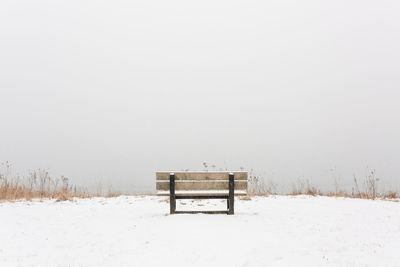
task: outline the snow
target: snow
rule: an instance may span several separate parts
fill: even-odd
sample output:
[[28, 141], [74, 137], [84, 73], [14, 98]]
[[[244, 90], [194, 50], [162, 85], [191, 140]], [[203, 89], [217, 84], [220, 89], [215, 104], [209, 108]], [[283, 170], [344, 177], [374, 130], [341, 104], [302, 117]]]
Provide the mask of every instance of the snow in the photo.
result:
[[[52, 200], [26, 202], [0, 203], [0, 266], [196, 266], [400, 266], [400, 203], [387, 201], [303, 196], [292, 197], [286, 196], [256, 197], [249, 201], [236, 198], [235, 205], [235, 215], [178, 214], [168, 215], [169, 205], [166, 197], [154, 196], [123, 196], [116, 198], [79, 199], [74, 201], [56, 202]], [[226, 209], [226, 200], [179, 200], [177, 209]]]

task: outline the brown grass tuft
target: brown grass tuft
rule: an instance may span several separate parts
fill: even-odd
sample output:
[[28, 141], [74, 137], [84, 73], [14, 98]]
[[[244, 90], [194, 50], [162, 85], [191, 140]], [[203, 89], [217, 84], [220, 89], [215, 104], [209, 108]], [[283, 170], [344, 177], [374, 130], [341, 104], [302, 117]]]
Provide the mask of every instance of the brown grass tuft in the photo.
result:
[[247, 195], [245, 196], [239, 196], [239, 200], [250, 201], [251, 200], [251, 196]]

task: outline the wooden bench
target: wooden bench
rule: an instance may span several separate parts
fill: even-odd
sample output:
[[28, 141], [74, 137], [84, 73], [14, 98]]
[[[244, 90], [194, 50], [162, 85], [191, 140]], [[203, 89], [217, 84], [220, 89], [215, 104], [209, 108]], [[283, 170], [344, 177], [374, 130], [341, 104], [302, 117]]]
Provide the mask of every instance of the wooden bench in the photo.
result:
[[[234, 214], [234, 195], [247, 195], [248, 179], [248, 172], [242, 172], [184, 172], [180, 172], [156, 172], [156, 187], [158, 195], [166, 195], [170, 196], [170, 214], [179, 213], [206, 213], [217, 214], [219, 213]], [[227, 199], [227, 210], [219, 211], [176, 211], [176, 199]]]

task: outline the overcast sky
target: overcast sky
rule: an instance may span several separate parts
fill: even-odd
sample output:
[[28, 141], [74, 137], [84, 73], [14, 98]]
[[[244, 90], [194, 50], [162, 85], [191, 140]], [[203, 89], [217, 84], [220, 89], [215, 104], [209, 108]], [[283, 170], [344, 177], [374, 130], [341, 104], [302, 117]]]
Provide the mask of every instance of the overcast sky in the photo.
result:
[[400, 188], [400, 1], [340, 0], [331, 1], [309, 0], [244, 1], [220, 0], [190, 1], [140, 0], [0, 0], [0, 162], [10, 161], [20, 175], [37, 168], [49, 169], [54, 176], [65, 175], [80, 185], [110, 184], [126, 192], [155, 190], [155, 170], [202, 169], [202, 162], [230, 169], [247, 168], [287, 188], [300, 177], [320, 186], [333, 186], [331, 169], [335, 169], [344, 186], [351, 184], [353, 174], [363, 178], [368, 167], [376, 170], [383, 186], [394, 189]]

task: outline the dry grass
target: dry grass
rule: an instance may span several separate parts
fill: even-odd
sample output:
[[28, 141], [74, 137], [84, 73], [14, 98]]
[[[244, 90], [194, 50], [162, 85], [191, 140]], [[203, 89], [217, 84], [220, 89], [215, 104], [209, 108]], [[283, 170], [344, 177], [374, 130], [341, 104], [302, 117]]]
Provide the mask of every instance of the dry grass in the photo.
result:
[[239, 196], [239, 200], [250, 201], [251, 200], [251, 196], [249, 195], [245, 195], [247, 196]]
[[389, 191], [382, 195], [383, 198], [388, 199], [396, 199], [400, 197], [398, 193], [393, 191]]
[[[312, 185], [308, 179], [298, 179], [297, 182], [292, 184], [292, 190], [285, 195], [293, 195], [291, 196], [300, 195], [320, 196], [339, 197], [354, 198], [367, 199], [383, 199], [398, 202], [400, 195], [397, 191], [379, 191], [378, 186], [380, 179], [376, 177], [376, 170], [367, 169], [364, 180], [360, 183], [355, 174], [353, 177], [353, 183], [352, 192], [350, 193], [340, 188], [340, 178], [336, 173], [336, 169], [334, 169], [333, 178], [334, 191], [323, 191]], [[277, 195], [276, 191], [277, 185], [271, 182], [266, 183], [258, 176], [254, 175], [250, 171], [249, 180], [249, 195], [256, 196]]]
[[158, 201], [161, 203], [162, 202], [169, 203], [170, 199], [171, 198], [167, 197]]
[[316, 196], [321, 194], [321, 191], [317, 189], [313, 186], [310, 184], [309, 180], [306, 180], [298, 179], [297, 183], [293, 183], [292, 188], [292, 192], [289, 193], [289, 195], [309, 195]]
[[23, 199], [27, 200], [48, 198], [46, 199], [55, 199], [58, 201], [63, 201], [70, 200], [73, 198], [87, 198], [99, 196], [106, 197], [113, 197], [118, 196], [121, 194], [114, 191], [110, 188], [106, 195], [95, 194], [89, 193], [88, 190], [71, 185], [68, 178], [63, 176], [59, 178], [52, 178], [47, 171], [39, 169], [31, 172], [27, 177], [22, 178], [12, 174], [11, 165], [7, 162], [2, 164], [2, 170], [0, 173], [0, 201], [10, 201]]

